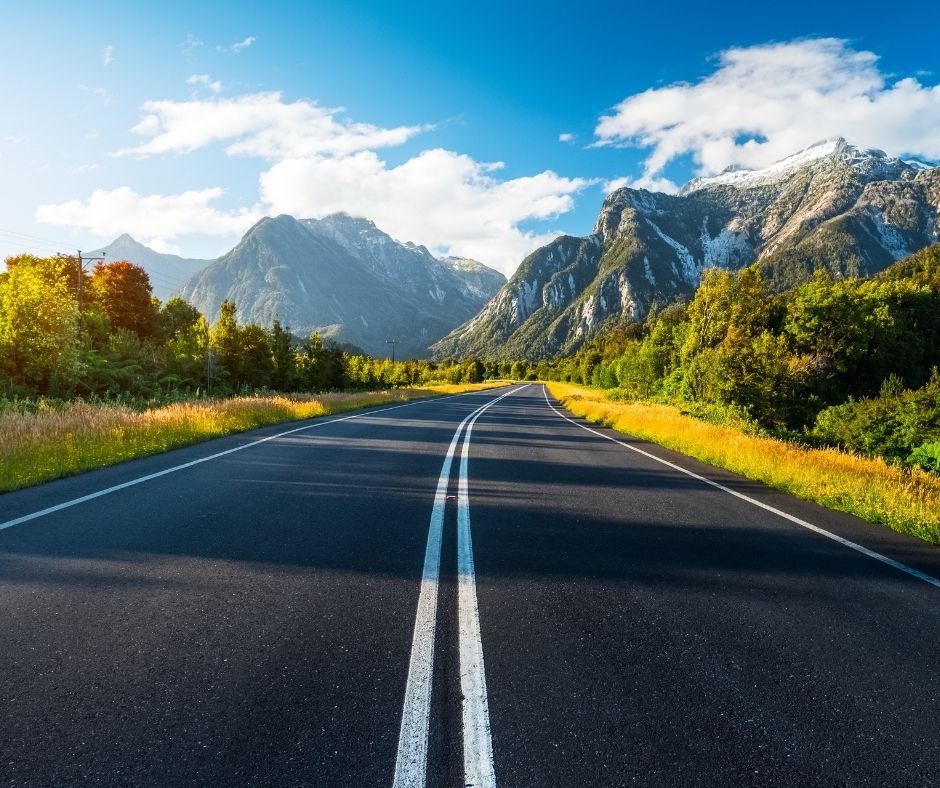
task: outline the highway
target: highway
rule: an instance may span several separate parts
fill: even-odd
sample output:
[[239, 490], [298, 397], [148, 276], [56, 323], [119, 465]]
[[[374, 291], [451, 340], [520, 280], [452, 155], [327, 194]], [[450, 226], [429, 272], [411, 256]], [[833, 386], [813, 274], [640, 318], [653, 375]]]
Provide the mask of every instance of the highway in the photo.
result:
[[940, 549], [846, 515], [830, 511], [644, 442], [571, 418], [535, 383], [256, 430], [0, 496], [0, 785], [308, 786], [940, 786]]

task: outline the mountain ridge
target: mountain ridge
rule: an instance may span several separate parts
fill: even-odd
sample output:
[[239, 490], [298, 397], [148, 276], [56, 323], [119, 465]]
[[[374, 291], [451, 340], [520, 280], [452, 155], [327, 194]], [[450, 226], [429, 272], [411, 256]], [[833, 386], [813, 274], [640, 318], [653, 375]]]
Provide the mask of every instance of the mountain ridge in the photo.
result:
[[852, 146], [841, 138], [814, 145], [763, 170], [735, 172], [693, 181], [674, 195], [629, 188], [617, 189], [605, 198], [592, 235], [582, 238], [562, 236], [530, 254], [482, 312], [430, 348], [434, 357], [477, 355], [535, 360], [573, 351], [603, 326], [643, 319], [653, 305], [692, 297], [704, 268], [715, 266], [734, 270], [758, 262], [772, 288], [782, 290], [808, 278], [817, 267], [841, 276], [872, 274], [937, 240], [940, 229], [940, 168], [889, 157], [880, 150]]
[[473, 316], [506, 279], [499, 273], [478, 264], [492, 274], [483, 276], [491, 285], [480, 290], [478, 269], [466, 275], [437, 259], [423, 246], [397, 242], [366, 219], [335, 213], [322, 219], [299, 220], [288, 215], [264, 218], [254, 225], [234, 248], [191, 278], [182, 289], [180, 294], [209, 317], [214, 316], [224, 298], [237, 303], [239, 320], [270, 325], [276, 318], [300, 335], [315, 331], [327, 338], [355, 345], [376, 356], [388, 355], [391, 340], [397, 344], [399, 356], [426, 356], [428, 346], [463, 321]]

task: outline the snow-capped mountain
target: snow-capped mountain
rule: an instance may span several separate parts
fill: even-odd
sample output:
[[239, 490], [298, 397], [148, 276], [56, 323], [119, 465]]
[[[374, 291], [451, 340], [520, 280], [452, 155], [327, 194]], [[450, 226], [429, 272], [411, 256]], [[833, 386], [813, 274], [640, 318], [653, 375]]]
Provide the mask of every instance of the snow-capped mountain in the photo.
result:
[[478, 263], [465, 269], [436, 259], [425, 247], [396, 241], [367, 220], [338, 213], [322, 219], [298, 220], [286, 215], [263, 219], [250, 229], [235, 248], [210, 264], [182, 286], [181, 294], [213, 321], [224, 298], [236, 303], [238, 322], [254, 322], [269, 326], [277, 318], [299, 336], [315, 330], [325, 337], [352, 344], [380, 357], [391, 352], [386, 340], [395, 340], [397, 357], [426, 356], [428, 346], [477, 312], [506, 280], [501, 274]]
[[431, 348], [436, 357], [475, 354], [503, 357], [543, 358], [575, 349], [604, 325], [643, 318], [654, 303], [664, 304], [694, 294], [704, 268], [712, 266], [734, 269], [759, 262], [770, 285], [780, 291], [808, 278], [817, 267], [840, 275], [869, 275], [938, 240], [940, 232], [940, 168], [922, 162], [893, 158], [876, 149], [856, 147], [840, 139], [822, 142], [761, 170], [732, 170], [713, 177], [694, 179], [675, 195], [621, 188], [606, 198], [592, 235], [586, 238], [561, 237], [531, 254], [482, 312]]

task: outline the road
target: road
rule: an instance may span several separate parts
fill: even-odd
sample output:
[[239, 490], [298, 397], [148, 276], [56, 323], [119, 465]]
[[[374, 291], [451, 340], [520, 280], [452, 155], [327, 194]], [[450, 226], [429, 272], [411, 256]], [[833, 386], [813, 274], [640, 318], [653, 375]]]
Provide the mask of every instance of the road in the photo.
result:
[[566, 417], [538, 383], [259, 430], [0, 496], [0, 785], [515, 786], [940, 785], [940, 549], [802, 501], [649, 444]]

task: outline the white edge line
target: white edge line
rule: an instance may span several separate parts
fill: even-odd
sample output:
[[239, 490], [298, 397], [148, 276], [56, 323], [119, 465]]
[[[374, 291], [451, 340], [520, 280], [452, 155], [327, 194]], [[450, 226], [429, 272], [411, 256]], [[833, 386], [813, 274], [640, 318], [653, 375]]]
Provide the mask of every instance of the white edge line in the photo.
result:
[[442, 465], [431, 515], [421, 583], [416, 613], [402, 715], [393, 785], [397, 788], [423, 788], [426, 779], [427, 747], [431, 698], [441, 544], [447, 492], [453, 460], [460, 437], [465, 425], [489, 407], [519, 389], [513, 389], [477, 408], [460, 423], [452, 439]]
[[350, 415], [325, 421], [319, 421], [285, 431], [220, 452], [152, 473], [76, 498], [0, 523], [0, 531], [77, 505], [126, 488], [182, 470], [295, 433], [349, 420], [365, 417], [422, 403], [437, 402], [455, 397], [478, 393], [474, 391], [440, 397], [423, 398], [400, 404]]
[[847, 547], [934, 586], [940, 588], [940, 580], [916, 569], [840, 536], [753, 498], [636, 447], [584, 425], [570, 418], [553, 406], [548, 397], [547, 386], [543, 386], [543, 392], [547, 405], [560, 417], [585, 430], [649, 458], [729, 494], [839, 543]]

